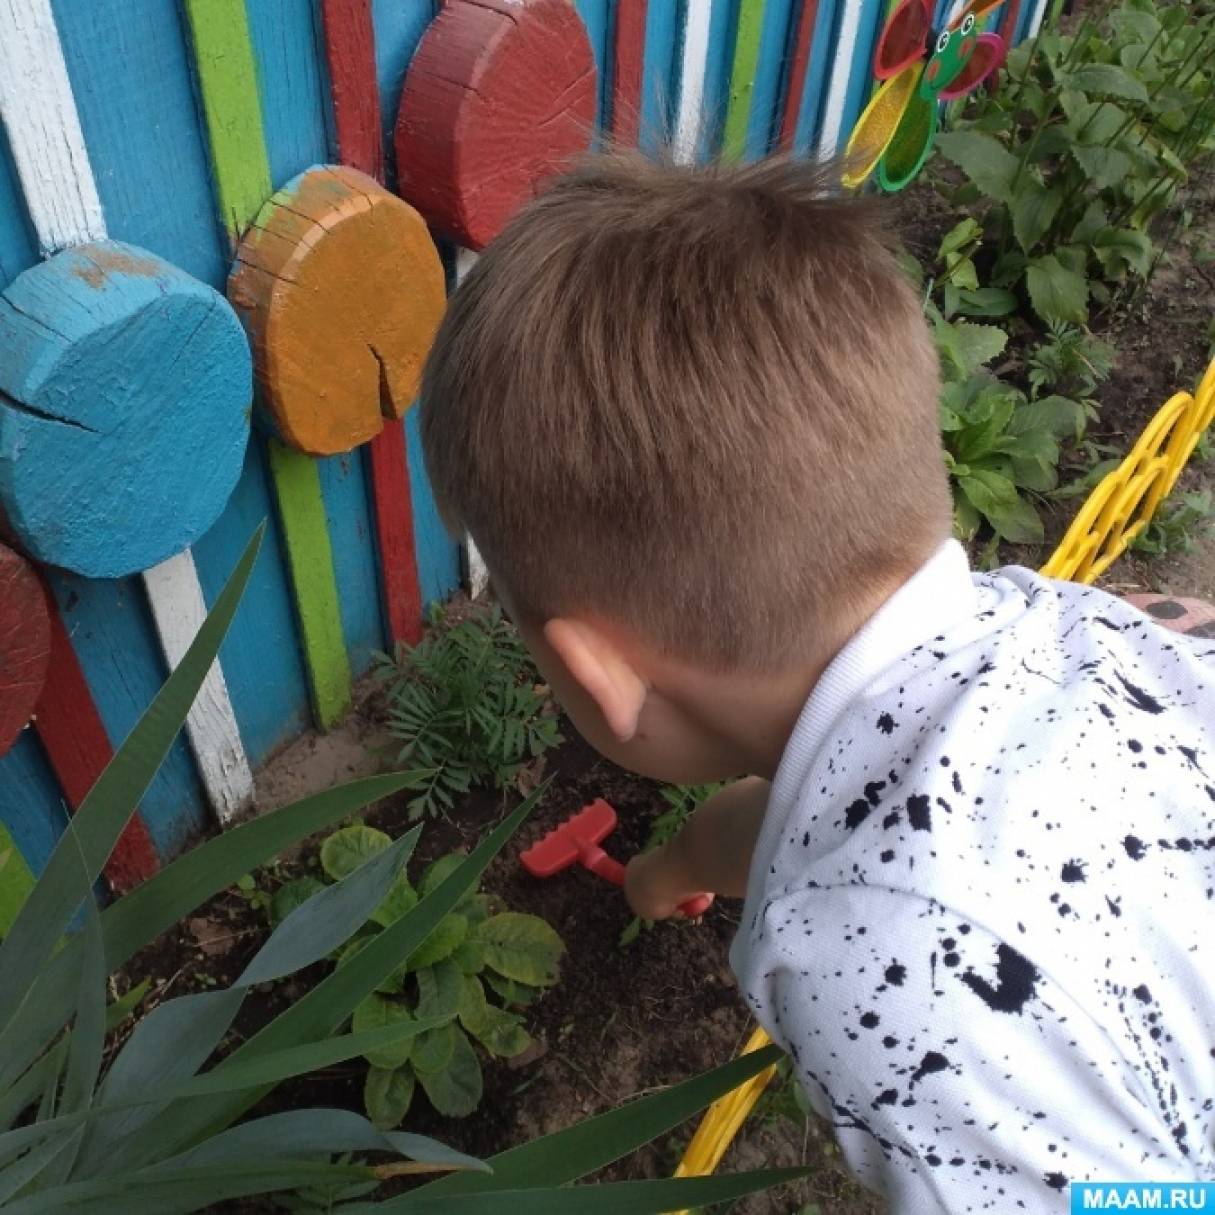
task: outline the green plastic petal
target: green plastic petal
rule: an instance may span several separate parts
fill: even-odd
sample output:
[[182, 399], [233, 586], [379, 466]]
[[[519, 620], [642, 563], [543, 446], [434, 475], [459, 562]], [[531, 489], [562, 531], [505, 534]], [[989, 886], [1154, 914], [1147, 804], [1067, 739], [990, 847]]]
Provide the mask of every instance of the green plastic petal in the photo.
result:
[[879, 165], [879, 181], [883, 189], [889, 192], [901, 190], [917, 175], [930, 153], [938, 126], [938, 107], [936, 103], [925, 100], [917, 94], [911, 98], [898, 129]]

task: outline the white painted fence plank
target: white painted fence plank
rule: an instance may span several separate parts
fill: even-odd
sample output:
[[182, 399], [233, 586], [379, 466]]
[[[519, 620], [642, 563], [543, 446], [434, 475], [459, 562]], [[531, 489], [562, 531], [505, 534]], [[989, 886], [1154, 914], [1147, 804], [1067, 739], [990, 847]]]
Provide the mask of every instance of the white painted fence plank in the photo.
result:
[[[187, 731], [209, 796], [221, 824], [226, 822], [252, 802], [254, 791], [253, 779], [221, 666], [218, 659], [210, 668], [187, 720]], [[173, 668], [180, 662], [206, 618], [207, 610], [192, 556], [189, 549], [144, 572], [143, 579], [154, 610], [155, 625], [167, 663]]]
[[[471, 537], [465, 534], [461, 550], [461, 563], [465, 582], [470, 595], [476, 597], [485, 591], [489, 584], [489, 572], [484, 560]], [[455, 277], [457, 288], [478, 260], [478, 253], [470, 249], [459, 247], [456, 252]]]
[[43, 251], [50, 254], [71, 244], [105, 237], [105, 224], [49, 0], [0, 0], [0, 108], [30, 215]]
[[829, 158], [836, 155], [846, 134], [841, 130], [851, 74], [853, 70], [863, 6], [862, 0], [844, 0], [831, 66], [820, 139], [817, 151], [820, 158]]
[[673, 154], [677, 163], [690, 164], [695, 162], [703, 125], [703, 103], [712, 10], [711, 0], [685, 0], [685, 6], [677, 112], [673, 137]]

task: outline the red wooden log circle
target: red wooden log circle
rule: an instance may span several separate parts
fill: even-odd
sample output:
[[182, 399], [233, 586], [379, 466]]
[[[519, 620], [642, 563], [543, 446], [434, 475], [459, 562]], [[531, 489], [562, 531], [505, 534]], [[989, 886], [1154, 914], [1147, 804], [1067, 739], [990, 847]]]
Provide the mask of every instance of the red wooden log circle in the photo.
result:
[[597, 85], [593, 55], [583, 23], [569, 0], [450, 0], [427, 30], [409, 67], [398, 113], [395, 140], [399, 192], [439, 231], [475, 251], [484, 248], [545, 179], [561, 171], [590, 146], [595, 121]]

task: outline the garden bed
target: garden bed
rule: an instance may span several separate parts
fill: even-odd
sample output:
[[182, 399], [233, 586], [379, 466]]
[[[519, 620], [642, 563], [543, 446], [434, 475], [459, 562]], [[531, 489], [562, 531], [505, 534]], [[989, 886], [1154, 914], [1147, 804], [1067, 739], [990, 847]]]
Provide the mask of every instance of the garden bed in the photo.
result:
[[[740, 904], [722, 900], [697, 924], [659, 924], [623, 948], [619, 942], [632, 917], [619, 891], [580, 868], [541, 882], [524, 872], [518, 861], [519, 851], [588, 801], [604, 796], [617, 808], [621, 821], [605, 846], [622, 860], [643, 846], [652, 817], [663, 807], [656, 785], [621, 770], [596, 755], [563, 723], [567, 741], [549, 757], [550, 790], [532, 817], [488, 871], [483, 886], [513, 910], [543, 916], [567, 945], [559, 982], [525, 1014], [536, 1045], [518, 1059], [485, 1061], [485, 1092], [478, 1112], [464, 1119], [441, 1118], [418, 1093], [405, 1126], [483, 1157], [617, 1106], [629, 1098], [704, 1071], [734, 1056], [751, 1030], [749, 1018], [729, 970], [727, 956]], [[233, 889], [209, 903], [136, 957], [126, 971], [131, 980], [152, 979], [146, 1007], [167, 995], [225, 985], [238, 975], [267, 933], [266, 913], [257, 896], [301, 873], [314, 871], [315, 845], [286, 858], [252, 890]], [[878, 1209], [843, 1173], [830, 1134], [762, 1110], [725, 1164], [727, 1168], [761, 1167], [821, 1160], [821, 1172], [798, 1189], [798, 1199], [844, 1215], [865, 1215]], [[472, 847], [505, 810], [500, 796], [475, 790], [454, 817], [425, 824], [410, 872], [449, 851]], [[360, 1061], [285, 1083], [255, 1112], [321, 1105], [362, 1110], [362, 1086], [367, 1067]], [[224, 1049], [231, 1050], [327, 972], [326, 964], [250, 994]], [[689, 1126], [604, 1173], [614, 1179], [667, 1176], [672, 1172], [692, 1131]], [[364, 820], [396, 837], [409, 827], [406, 797], [402, 796], [385, 801]], [[338, 737], [336, 752], [343, 756], [353, 735], [376, 739], [374, 694], [364, 700], [358, 719]], [[788, 1191], [737, 1205], [736, 1211], [773, 1212], [798, 1209]], [[225, 1211], [263, 1212], [278, 1209], [265, 1199], [225, 1205]], [[311, 751], [311, 763], [324, 767], [328, 749], [323, 739]], [[292, 780], [273, 763], [268, 774], [272, 783]]]

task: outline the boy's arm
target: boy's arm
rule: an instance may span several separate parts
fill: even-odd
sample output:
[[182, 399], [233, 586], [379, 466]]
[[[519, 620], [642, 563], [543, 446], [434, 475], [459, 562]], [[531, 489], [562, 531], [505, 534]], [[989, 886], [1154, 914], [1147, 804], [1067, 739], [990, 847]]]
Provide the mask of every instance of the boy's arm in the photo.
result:
[[745, 893], [751, 858], [768, 800], [771, 783], [755, 776], [737, 781], [702, 803], [675, 838], [654, 850], [634, 857], [626, 868], [625, 893], [635, 914], [648, 919], [665, 919], [675, 914], [680, 903], [698, 893], [709, 892], [730, 897], [742, 897]]

